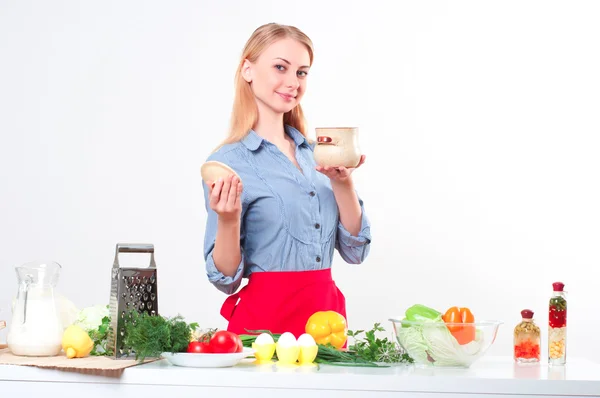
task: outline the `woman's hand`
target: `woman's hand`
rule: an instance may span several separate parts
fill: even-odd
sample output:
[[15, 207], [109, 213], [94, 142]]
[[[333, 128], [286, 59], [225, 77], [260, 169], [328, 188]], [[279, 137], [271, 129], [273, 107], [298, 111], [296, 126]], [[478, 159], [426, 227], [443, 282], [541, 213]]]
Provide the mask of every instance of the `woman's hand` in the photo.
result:
[[216, 182], [208, 184], [209, 188], [210, 198], [209, 204], [210, 208], [218, 214], [220, 220], [227, 222], [239, 221], [242, 209], [241, 200], [241, 193], [243, 188], [242, 183], [237, 176], [231, 175], [223, 179], [219, 178]]
[[341, 183], [348, 182], [351, 178], [352, 172], [362, 165], [365, 161], [366, 155], [361, 155], [358, 165], [354, 167], [348, 168], [342, 166], [340, 167], [327, 167], [317, 166], [316, 170], [329, 177], [332, 183]]

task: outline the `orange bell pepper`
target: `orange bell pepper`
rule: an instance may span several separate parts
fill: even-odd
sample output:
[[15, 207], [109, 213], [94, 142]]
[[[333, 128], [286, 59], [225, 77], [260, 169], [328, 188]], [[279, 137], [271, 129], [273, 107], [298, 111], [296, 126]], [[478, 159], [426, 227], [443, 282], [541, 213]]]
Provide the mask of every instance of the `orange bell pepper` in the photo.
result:
[[469, 308], [463, 307], [457, 307], [455, 306], [448, 309], [442, 317], [443, 321], [448, 324], [447, 327], [460, 345], [463, 345], [475, 340], [476, 330], [474, 325], [463, 326], [460, 324], [472, 324], [474, 321], [474, 317]]
[[339, 349], [343, 347], [347, 339], [347, 325], [344, 316], [334, 311], [319, 311], [310, 316], [305, 327], [305, 332], [312, 336], [317, 344], [325, 345], [330, 344]]

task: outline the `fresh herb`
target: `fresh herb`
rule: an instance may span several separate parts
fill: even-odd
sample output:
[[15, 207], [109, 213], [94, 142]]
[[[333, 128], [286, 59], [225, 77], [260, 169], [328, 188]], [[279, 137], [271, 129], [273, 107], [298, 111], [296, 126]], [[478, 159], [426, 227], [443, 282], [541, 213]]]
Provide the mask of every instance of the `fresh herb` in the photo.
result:
[[249, 333], [253, 333], [251, 334], [240, 334], [239, 336], [243, 343], [244, 347], [251, 347], [252, 345], [255, 341], [258, 336], [258, 334], [265, 333], [271, 335], [274, 341], [276, 343], [281, 335], [282, 334], [276, 333], [275, 334], [268, 330], [252, 330], [244, 329]]
[[94, 343], [94, 347], [90, 353], [90, 355], [95, 356], [101, 356], [105, 355], [110, 356], [113, 354], [112, 350], [107, 346], [108, 340], [108, 333], [110, 329], [110, 316], [106, 316], [102, 318], [102, 322], [97, 329], [88, 330], [88, 334]]
[[190, 341], [193, 332], [199, 324], [195, 323], [187, 324], [181, 316], [177, 316], [169, 318], [158, 315], [150, 315], [146, 312], [140, 313], [131, 310], [132, 315], [132, 319], [125, 324], [125, 328], [124, 345], [132, 350], [135, 354], [135, 358], [141, 362], [148, 357], [158, 357], [161, 353], [168, 352], [176, 353], [185, 351]]
[[316, 363], [331, 365], [344, 366], [367, 367], [386, 367], [388, 366], [378, 364], [373, 361], [368, 360], [362, 357], [357, 352], [349, 350], [346, 351], [337, 349], [330, 344], [326, 345], [318, 344], [318, 353], [315, 359]]
[[[353, 351], [360, 357], [365, 360], [373, 362], [392, 363], [413, 363], [414, 361], [396, 342], [390, 341], [387, 337], [379, 338], [376, 336], [376, 332], [384, 332], [385, 330], [379, 323], [375, 323], [373, 329], [366, 332], [364, 330], [348, 331], [348, 336], [354, 338], [355, 342], [348, 346], [349, 351]], [[364, 338], [358, 338], [362, 333], [366, 333]]]

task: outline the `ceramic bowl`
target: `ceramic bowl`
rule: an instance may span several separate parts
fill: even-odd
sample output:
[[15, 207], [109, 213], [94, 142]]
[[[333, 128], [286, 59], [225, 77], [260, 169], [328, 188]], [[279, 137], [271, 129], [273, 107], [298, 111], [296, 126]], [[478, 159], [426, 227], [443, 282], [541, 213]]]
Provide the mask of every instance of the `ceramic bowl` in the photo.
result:
[[317, 142], [314, 151], [314, 159], [317, 164], [324, 167], [353, 167], [357, 166], [360, 160], [361, 154], [358, 142], [358, 127], [323, 127], [321, 128], [316, 128]]

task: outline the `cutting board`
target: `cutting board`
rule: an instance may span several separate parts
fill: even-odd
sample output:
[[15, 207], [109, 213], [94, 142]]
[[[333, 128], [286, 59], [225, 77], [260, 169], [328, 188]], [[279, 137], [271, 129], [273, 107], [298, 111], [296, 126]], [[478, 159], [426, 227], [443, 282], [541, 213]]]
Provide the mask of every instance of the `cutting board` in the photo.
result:
[[[107, 357], [99, 356], [89, 356], [85, 358], [67, 358], [63, 352], [56, 356], [50, 357], [33, 357], [17, 356], [12, 354], [6, 345], [0, 345], [0, 365], [7, 365], [30, 366], [41, 368], [82, 373], [103, 376], [119, 377], [126, 368], [139, 365], [141, 362], [134, 359], [120, 359], [118, 360]], [[150, 358], [143, 361], [144, 364], [158, 360], [160, 358]]]

